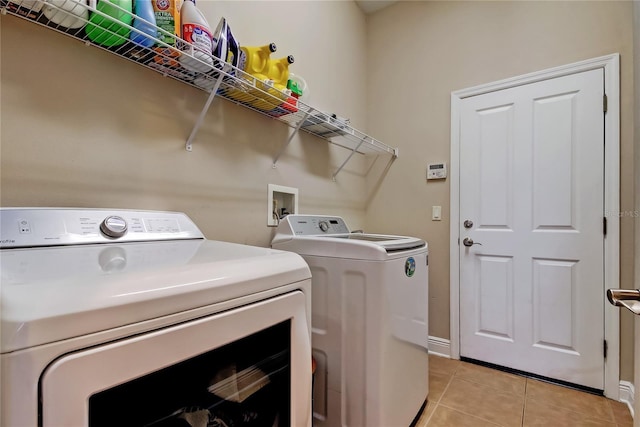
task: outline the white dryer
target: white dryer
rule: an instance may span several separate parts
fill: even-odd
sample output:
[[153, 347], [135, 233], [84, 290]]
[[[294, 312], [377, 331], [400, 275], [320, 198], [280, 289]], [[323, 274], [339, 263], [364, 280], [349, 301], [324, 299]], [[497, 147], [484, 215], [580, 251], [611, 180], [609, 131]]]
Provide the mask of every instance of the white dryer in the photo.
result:
[[186, 214], [143, 210], [45, 209], [0, 209], [1, 316], [0, 357], [1, 377], [0, 426], [193, 426], [198, 425], [311, 426], [310, 271], [300, 255], [275, 250], [207, 240]]
[[312, 275], [312, 340], [313, 354], [318, 366], [315, 376], [313, 410], [314, 426], [327, 426], [407, 427], [417, 420], [425, 406], [428, 392], [428, 246], [423, 240], [411, 237], [356, 233], [351, 233], [342, 218], [330, 216], [289, 215], [280, 222], [271, 247], [301, 254], [310, 267]]

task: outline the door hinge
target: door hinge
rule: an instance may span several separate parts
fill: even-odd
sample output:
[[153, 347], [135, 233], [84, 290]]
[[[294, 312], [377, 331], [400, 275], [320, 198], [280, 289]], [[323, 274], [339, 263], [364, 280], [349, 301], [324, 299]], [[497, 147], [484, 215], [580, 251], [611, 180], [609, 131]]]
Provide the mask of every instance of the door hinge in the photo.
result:
[[603, 352], [605, 360], [607, 358], [608, 346], [607, 342], [605, 339], [603, 342]]
[[603, 233], [606, 237], [607, 233], [607, 218], [605, 217], [603, 217]]
[[606, 94], [604, 94], [603, 97], [603, 112], [606, 113], [607, 113], [608, 109], [608, 98]]
[[428, 256], [427, 254], [426, 259], [426, 266], [428, 266], [429, 265]]

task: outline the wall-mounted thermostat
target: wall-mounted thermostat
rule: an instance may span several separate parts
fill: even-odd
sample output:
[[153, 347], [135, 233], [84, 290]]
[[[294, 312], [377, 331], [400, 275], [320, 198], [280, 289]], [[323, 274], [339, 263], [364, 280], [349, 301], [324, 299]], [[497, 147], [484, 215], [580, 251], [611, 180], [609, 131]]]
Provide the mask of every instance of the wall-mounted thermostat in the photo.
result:
[[445, 179], [447, 176], [447, 172], [446, 163], [434, 163], [428, 164], [427, 171], [427, 180], [438, 179]]

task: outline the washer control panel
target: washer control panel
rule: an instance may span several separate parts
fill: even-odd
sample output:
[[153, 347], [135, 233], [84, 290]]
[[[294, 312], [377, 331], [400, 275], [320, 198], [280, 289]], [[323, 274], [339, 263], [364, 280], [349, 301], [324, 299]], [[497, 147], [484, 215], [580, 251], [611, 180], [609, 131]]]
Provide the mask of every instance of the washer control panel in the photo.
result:
[[184, 213], [173, 212], [120, 210], [50, 208], [0, 208], [0, 248], [12, 248], [101, 243], [140, 241], [197, 239], [204, 239], [204, 235]]
[[339, 217], [325, 216], [299, 215], [288, 215], [285, 219], [290, 225], [294, 235], [312, 235], [335, 234], [346, 234], [351, 233], [343, 219]]

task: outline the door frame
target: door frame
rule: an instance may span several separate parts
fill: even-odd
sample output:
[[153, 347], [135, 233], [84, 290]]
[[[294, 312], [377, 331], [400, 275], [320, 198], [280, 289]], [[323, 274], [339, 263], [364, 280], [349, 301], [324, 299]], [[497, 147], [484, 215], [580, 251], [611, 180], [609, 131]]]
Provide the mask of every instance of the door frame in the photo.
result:
[[604, 395], [618, 401], [620, 388], [619, 381], [619, 328], [619, 314], [616, 307], [606, 303], [605, 288], [619, 288], [619, 266], [620, 219], [615, 213], [620, 211], [620, 101], [619, 53], [613, 54], [540, 71], [451, 92], [451, 147], [450, 170], [450, 345], [450, 357], [460, 359], [460, 326], [459, 322], [460, 306], [460, 260], [459, 256], [460, 188], [460, 118], [461, 104], [463, 99], [505, 89], [596, 69], [604, 69], [604, 89], [608, 99], [607, 111], [604, 117], [605, 132], [604, 197], [604, 213], [609, 212], [615, 214], [607, 216], [607, 234], [604, 240], [604, 274], [605, 280], [602, 291], [602, 303], [604, 307], [604, 336], [608, 346], [608, 350], [604, 370]]

